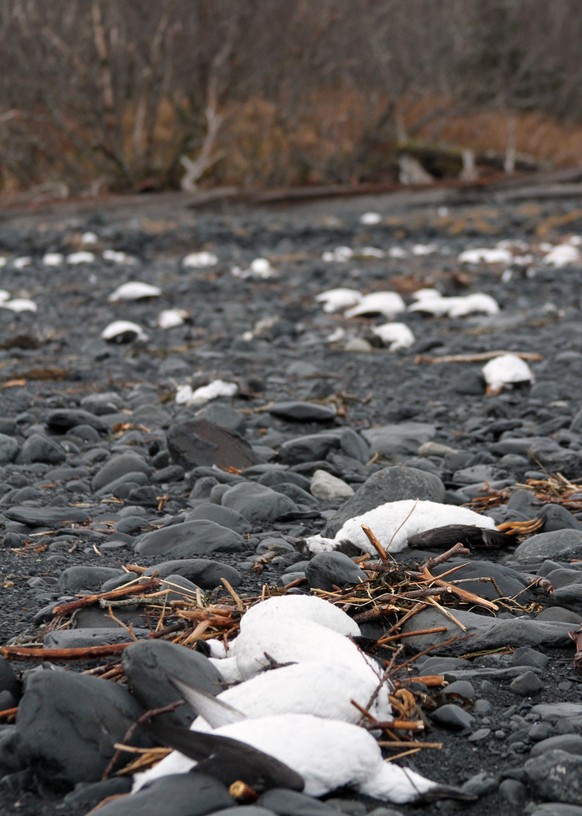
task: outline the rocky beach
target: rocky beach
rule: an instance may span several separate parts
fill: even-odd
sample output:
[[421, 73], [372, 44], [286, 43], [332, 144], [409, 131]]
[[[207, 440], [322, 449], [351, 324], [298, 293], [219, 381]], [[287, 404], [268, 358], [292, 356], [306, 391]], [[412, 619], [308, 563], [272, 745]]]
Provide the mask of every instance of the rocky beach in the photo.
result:
[[[204, 639], [233, 639], [245, 609], [271, 595], [313, 593], [340, 607], [360, 625], [363, 649], [381, 661], [395, 687], [394, 718], [423, 723], [423, 729], [383, 732], [384, 755], [442, 785], [460, 787], [471, 801], [388, 803], [342, 789], [320, 801], [282, 790], [267, 791], [253, 804], [237, 804], [223, 783], [199, 773], [169, 777], [131, 797], [113, 800], [98, 811], [106, 816], [158, 813], [187, 816], [244, 808], [248, 816], [467, 814], [471, 816], [580, 816], [582, 812], [582, 663], [576, 642], [582, 619], [582, 210], [576, 198], [510, 200], [484, 192], [449, 199], [404, 193], [265, 205], [219, 202], [197, 209], [183, 193], [0, 211], [0, 813], [84, 815], [106, 797], [130, 792], [131, 777], [118, 772], [135, 756], [114, 747], [127, 739], [140, 749], [154, 746], [148, 733], [127, 734], [138, 718], [179, 698], [167, 673], [216, 693], [222, 689], [220, 672], [207, 659]], [[340, 533], [344, 523], [388, 502], [406, 503], [402, 519], [385, 534], [381, 518], [364, 548]], [[484, 517], [478, 536], [457, 528], [427, 536], [432, 527], [457, 524], [457, 511], [467, 507]], [[438, 522], [409, 529], [429, 502], [438, 505]], [[186, 705], [162, 716], [187, 725], [195, 711]], [[511, 367], [491, 373], [485, 367], [509, 354]]]

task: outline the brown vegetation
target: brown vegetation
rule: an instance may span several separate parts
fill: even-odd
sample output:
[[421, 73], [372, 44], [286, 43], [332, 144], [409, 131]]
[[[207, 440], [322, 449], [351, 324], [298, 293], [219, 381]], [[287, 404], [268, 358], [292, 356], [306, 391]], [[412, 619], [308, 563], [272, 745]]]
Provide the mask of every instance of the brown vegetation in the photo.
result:
[[459, 175], [463, 150], [474, 150], [480, 172], [491, 162], [512, 172], [522, 154], [535, 162], [560, 166], [579, 164], [582, 139], [582, 89], [579, 50], [582, 22], [577, 0], [548, 4], [541, 0], [303, 0], [95, 0], [4, 0], [0, 7], [0, 190], [9, 191], [47, 185], [64, 195], [95, 189], [140, 190], [222, 184], [251, 186], [398, 181], [398, 157], [403, 153], [424, 157], [427, 146], [439, 148], [426, 168], [439, 178]]

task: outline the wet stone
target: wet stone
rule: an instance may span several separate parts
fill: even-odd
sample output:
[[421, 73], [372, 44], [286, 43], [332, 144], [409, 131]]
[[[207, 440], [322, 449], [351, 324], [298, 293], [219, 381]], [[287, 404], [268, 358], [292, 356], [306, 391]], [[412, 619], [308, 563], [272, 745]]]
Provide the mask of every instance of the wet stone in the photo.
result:
[[181, 575], [203, 589], [213, 589], [221, 585], [221, 579], [225, 578], [233, 586], [239, 586], [243, 580], [239, 571], [231, 566], [207, 559], [191, 559], [185, 558], [183, 559], [160, 562], [146, 569], [144, 574], [148, 576], [157, 573], [159, 577], [164, 578], [172, 574]]
[[100, 816], [160, 816], [167, 811], [168, 803], [171, 803], [171, 816], [204, 816], [230, 807], [233, 801], [225, 785], [212, 777], [198, 772], [169, 775], [155, 780], [150, 784], [131, 796], [109, 802], [100, 809]]
[[336, 587], [343, 587], [347, 585], [357, 584], [367, 580], [367, 574], [355, 564], [353, 560], [343, 553], [339, 552], [329, 552], [316, 554], [309, 562], [305, 570], [305, 575], [310, 587], [330, 591]]
[[271, 522], [281, 517], [298, 510], [295, 502], [282, 494], [265, 486], [250, 482], [244, 482], [231, 487], [225, 491], [222, 497], [222, 505], [235, 511], [243, 516], [252, 524], [263, 524]]
[[220, 551], [229, 552], [241, 551], [246, 543], [244, 537], [232, 530], [216, 523], [205, 519], [180, 523], [146, 533], [136, 539], [135, 546], [136, 553], [149, 556], [169, 556], [173, 558], [190, 558], [197, 555], [201, 556]]
[[257, 461], [257, 457], [249, 443], [238, 435], [216, 424], [205, 419], [172, 424], [167, 432], [167, 439], [168, 449], [174, 462], [189, 470], [195, 467], [216, 465], [223, 468], [229, 467], [242, 469], [251, 465]]
[[41, 434], [35, 433], [28, 437], [22, 445], [18, 453], [16, 461], [22, 464], [31, 463], [45, 463], [54, 465], [66, 461], [66, 453], [59, 443]]

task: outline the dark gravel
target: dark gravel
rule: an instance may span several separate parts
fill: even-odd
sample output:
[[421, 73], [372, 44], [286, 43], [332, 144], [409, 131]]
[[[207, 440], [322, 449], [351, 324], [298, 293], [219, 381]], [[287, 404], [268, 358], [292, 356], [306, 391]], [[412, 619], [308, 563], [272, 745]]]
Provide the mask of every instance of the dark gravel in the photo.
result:
[[[429, 692], [439, 707], [423, 739], [442, 742], [442, 750], [421, 750], [413, 756], [414, 769], [444, 784], [469, 785], [480, 797], [475, 803], [391, 806], [400, 814], [468, 812], [472, 816], [577, 813], [582, 710], [563, 717], [539, 704], [580, 703], [582, 684], [568, 632], [582, 622], [582, 301], [582, 212], [570, 201], [502, 205], [492, 200], [443, 211], [388, 196], [254, 210], [232, 206], [198, 213], [179, 195], [99, 204], [62, 205], [33, 212], [0, 213], [1, 284], [6, 300], [31, 299], [37, 311], [0, 308], [0, 644], [42, 643], [56, 600], [117, 585], [123, 565], [172, 563], [163, 572], [200, 586], [210, 597], [225, 576], [243, 597], [306, 575], [313, 586], [355, 581], [359, 570], [339, 554], [306, 564], [300, 541], [325, 529], [332, 536], [348, 515], [335, 512], [346, 500], [346, 484], [368, 498], [357, 513], [377, 504], [373, 473], [392, 481], [385, 500], [426, 498], [455, 505], [498, 491], [490, 512], [497, 522], [544, 518], [545, 527], [502, 550], [473, 550], [470, 590], [489, 598], [480, 579], [489, 575], [518, 595], [523, 608], [467, 619], [473, 643], [433, 649], [431, 661], [480, 651], [464, 663], [417, 663], [423, 673], [447, 672], [460, 691]], [[323, 311], [315, 296], [334, 287], [398, 291], [409, 305], [415, 290], [432, 286], [452, 297], [484, 292], [499, 302], [500, 313], [437, 318], [410, 311], [395, 316], [415, 333], [412, 346], [391, 353], [371, 330], [386, 317], [347, 317]], [[0, 813], [83, 815], [91, 805], [53, 789], [50, 769], [14, 758], [9, 717], [0, 735]], [[434, 363], [429, 358], [502, 350], [529, 354], [534, 381], [486, 395], [481, 361]], [[0, 709], [18, 704], [22, 677], [40, 661], [9, 661], [17, 677], [0, 665]], [[236, 394], [197, 404], [176, 403], [175, 396], [217, 380], [236, 384]], [[127, 280], [160, 286], [161, 297], [110, 303], [108, 295]], [[472, 247], [500, 248], [512, 254], [504, 263], [460, 263], [459, 254]], [[147, 340], [125, 328], [116, 343], [101, 339], [102, 330], [118, 319], [139, 324]], [[330, 803], [356, 816], [375, 809], [377, 802], [345, 796]], [[161, 329], [157, 318], [163, 309], [185, 309], [183, 325]], [[81, 619], [66, 637], [93, 630], [98, 643], [103, 616]], [[186, 266], [182, 259], [201, 250], [217, 254], [214, 266]], [[565, 266], [551, 266], [550, 245], [567, 244], [571, 258]], [[331, 485], [309, 491], [314, 472], [323, 470], [342, 481]], [[552, 478], [556, 490], [537, 496], [523, 485]], [[279, 556], [253, 572], [254, 559], [275, 547]], [[127, 621], [146, 634], [152, 622], [130, 611]], [[380, 224], [365, 226], [359, 217], [368, 210], [381, 213]], [[354, 251], [346, 260], [323, 258], [342, 245]], [[550, 579], [544, 589], [527, 589], [530, 576]], [[76, 251], [94, 252], [94, 259], [72, 264]], [[408, 549], [397, 558], [426, 557], [422, 551]], [[89, 667], [59, 663], [72, 673]], [[102, 256], [107, 249], [130, 256]], [[560, 800], [573, 810], [546, 804]], [[460, 603], [455, 615], [470, 615]], [[558, 785], [556, 767], [566, 768]]]

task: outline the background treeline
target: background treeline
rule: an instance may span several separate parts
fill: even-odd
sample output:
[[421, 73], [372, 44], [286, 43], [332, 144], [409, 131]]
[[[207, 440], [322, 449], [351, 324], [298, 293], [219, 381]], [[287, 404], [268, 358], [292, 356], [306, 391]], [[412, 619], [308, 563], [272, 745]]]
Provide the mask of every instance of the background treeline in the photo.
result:
[[454, 175], [460, 168], [461, 149], [471, 148], [478, 157], [498, 156], [510, 170], [520, 154], [560, 167], [579, 163], [582, 152], [582, 3], [578, 0], [0, 0], [0, 190], [13, 191], [49, 183], [67, 194], [96, 189], [135, 190], [220, 185], [266, 186], [391, 181], [398, 177], [398, 155], [404, 151], [419, 155], [430, 146], [444, 150], [428, 169], [436, 175]]

